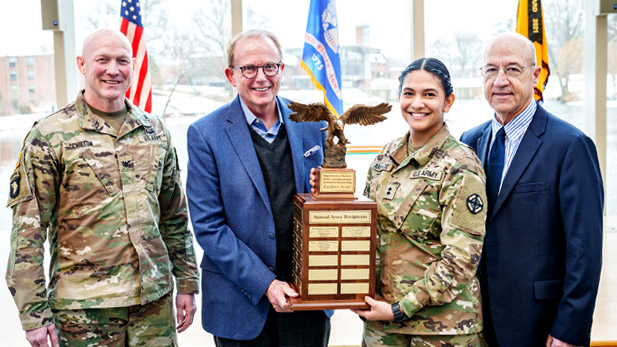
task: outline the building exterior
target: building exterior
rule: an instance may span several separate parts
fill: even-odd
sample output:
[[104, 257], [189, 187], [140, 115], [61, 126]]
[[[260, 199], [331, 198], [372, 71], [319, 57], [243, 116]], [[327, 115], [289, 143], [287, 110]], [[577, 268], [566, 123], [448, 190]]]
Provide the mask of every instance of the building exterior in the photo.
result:
[[0, 115], [8, 115], [20, 113], [49, 112], [53, 110], [56, 102], [55, 97], [55, 85], [53, 55], [36, 55], [34, 56], [14, 56], [0, 57]]

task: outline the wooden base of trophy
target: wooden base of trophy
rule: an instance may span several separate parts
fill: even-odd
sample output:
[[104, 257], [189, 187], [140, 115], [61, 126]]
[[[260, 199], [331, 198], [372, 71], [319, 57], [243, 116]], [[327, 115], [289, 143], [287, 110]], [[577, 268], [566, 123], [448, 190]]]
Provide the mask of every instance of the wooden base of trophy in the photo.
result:
[[[355, 171], [346, 169], [320, 169], [320, 177], [343, 174], [337, 178], [330, 176], [325, 182], [321, 181], [316, 194], [296, 194], [294, 200], [293, 241], [293, 284], [300, 295], [291, 299], [292, 310], [349, 309], [365, 309], [370, 307], [365, 303], [364, 296], [375, 296], [375, 264], [377, 208], [374, 202], [363, 197], [357, 198], [352, 194], [355, 189]], [[328, 185], [335, 181], [337, 186], [346, 186], [348, 191], [338, 188], [328, 192]], [[349, 193], [350, 177], [354, 185]], [[349, 175], [350, 170], [354, 175]]]

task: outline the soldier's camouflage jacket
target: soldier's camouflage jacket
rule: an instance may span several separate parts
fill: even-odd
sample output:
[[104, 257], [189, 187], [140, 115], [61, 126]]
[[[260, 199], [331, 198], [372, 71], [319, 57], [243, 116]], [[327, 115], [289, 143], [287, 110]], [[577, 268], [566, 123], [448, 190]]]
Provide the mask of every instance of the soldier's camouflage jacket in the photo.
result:
[[[50, 324], [51, 309], [72, 309], [122, 307], [152, 302], [173, 289], [173, 273], [179, 293], [196, 293], [198, 289], [198, 276], [191, 234], [188, 229], [187, 210], [175, 152], [168, 132], [158, 118], [146, 114], [126, 100], [129, 111], [119, 133], [91, 111], [84, 100], [82, 90], [74, 102], [36, 123], [25, 138], [16, 169], [11, 176], [8, 206], [13, 208], [13, 221], [10, 256], [8, 262], [6, 280], [18, 308], [23, 329], [27, 330]], [[47, 237], [50, 249], [50, 282], [47, 294], [43, 267], [44, 245]]]
[[485, 202], [485, 176], [480, 162], [471, 149], [450, 136], [448, 129], [445, 125], [424, 146], [408, 157], [409, 134], [386, 145], [370, 166], [364, 195], [374, 200], [378, 205], [377, 295], [389, 303], [399, 302], [400, 306], [411, 320], [402, 323], [384, 322], [367, 322], [370, 328], [390, 333], [451, 335], [476, 333], [482, 331], [482, 315], [479, 282], [475, 275], [481, 254], [485, 228], [486, 209]]

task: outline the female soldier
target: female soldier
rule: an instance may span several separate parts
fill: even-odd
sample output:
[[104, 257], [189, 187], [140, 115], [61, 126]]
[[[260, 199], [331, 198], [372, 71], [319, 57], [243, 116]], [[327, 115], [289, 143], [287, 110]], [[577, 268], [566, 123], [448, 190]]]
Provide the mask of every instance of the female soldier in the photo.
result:
[[422, 58], [411, 63], [400, 75], [399, 98], [402, 115], [411, 129], [406, 135], [387, 144], [370, 166], [364, 195], [375, 201], [378, 207], [377, 295], [381, 299], [365, 298], [371, 310], [353, 310], [366, 320], [363, 337], [363, 346], [481, 346], [482, 323], [479, 283], [475, 275], [481, 254], [486, 213], [485, 177], [480, 161], [472, 150], [451, 136], [443, 118], [444, 113], [449, 111], [455, 99], [448, 70], [441, 61], [433, 58]]

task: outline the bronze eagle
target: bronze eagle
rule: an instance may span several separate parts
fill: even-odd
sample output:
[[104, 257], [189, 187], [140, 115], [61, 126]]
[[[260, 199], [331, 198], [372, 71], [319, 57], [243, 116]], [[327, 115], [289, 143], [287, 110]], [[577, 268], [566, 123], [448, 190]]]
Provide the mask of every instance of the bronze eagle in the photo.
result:
[[331, 113], [327, 106], [322, 103], [303, 104], [292, 101], [288, 107], [296, 113], [290, 114], [290, 119], [295, 122], [308, 121], [313, 122], [326, 121], [329, 127], [320, 130], [328, 130], [327, 144], [332, 145], [335, 136], [338, 138], [338, 143], [344, 145], [350, 142], [345, 137], [343, 131], [345, 124], [373, 125], [386, 119], [383, 115], [391, 110], [392, 106], [386, 103], [382, 103], [376, 106], [369, 106], [358, 104], [351, 107], [346, 111], [337, 119], [335, 115]]

